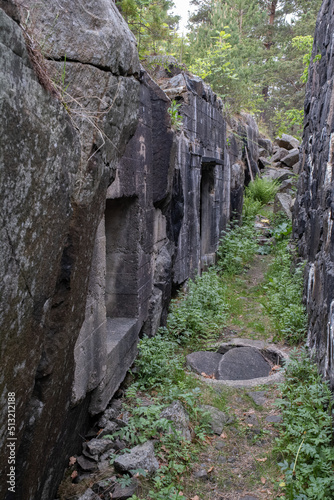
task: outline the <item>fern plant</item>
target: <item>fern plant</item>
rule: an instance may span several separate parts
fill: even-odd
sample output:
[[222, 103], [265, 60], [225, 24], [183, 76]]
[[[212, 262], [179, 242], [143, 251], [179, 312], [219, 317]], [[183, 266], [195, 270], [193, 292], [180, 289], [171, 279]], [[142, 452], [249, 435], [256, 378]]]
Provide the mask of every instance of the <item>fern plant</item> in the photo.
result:
[[207, 342], [214, 340], [219, 334], [225, 325], [227, 314], [227, 307], [225, 299], [225, 290], [222, 282], [215, 269], [211, 269], [193, 280], [189, 280], [187, 293], [181, 292], [178, 297], [172, 301], [171, 308], [167, 323], [167, 328], [170, 335], [176, 339], [178, 343], [184, 344], [191, 342], [193, 347], [204, 341]]
[[261, 178], [257, 176], [254, 181], [253, 181], [246, 187], [245, 191], [246, 197], [259, 202], [263, 205], [265, 205], [274, 199], [279, 187], [279, 182], [265, 178]]
[[277, 441], [277, 451], [283, 456], [283, 461], [279, 464], [285, 476], [285, 480], [280, 484], [289, 500], [303, 499], [314, 500], [329, 500], [334, 498], [334, 476], [333, 472], [334, 462], [333, 434], [332, 423], [332, 395], [327, 383], [323, 381], [318, 373], [317, 366], [310, 361], [305, 350], [300, 353], [296, 351], [292, 354], [286, 369], [285, 380], [281, 387], [282, 397], [276, 403], [282, 411], [284, 430]]

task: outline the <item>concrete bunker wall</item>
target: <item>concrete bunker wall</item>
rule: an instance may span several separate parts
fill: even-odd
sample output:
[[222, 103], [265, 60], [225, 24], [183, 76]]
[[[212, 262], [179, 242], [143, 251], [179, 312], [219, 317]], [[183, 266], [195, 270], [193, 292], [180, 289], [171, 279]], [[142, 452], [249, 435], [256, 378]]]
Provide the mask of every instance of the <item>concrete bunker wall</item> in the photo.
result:
[[[108, 189], [104, 218], [100, 225], [95, 245], [98, 255], [102, 256], [99, 266], [92, 265], [91, 283], [95, 283], [92, 288], [100, 290], [94, 303], [87, 298], [86, 319], [77, 343], [77, 374], [73, 389], [73, 403], [77, 403], [87, 391], [91, 391], [90, 413], [97, 414], [104, 409], [119, 386], [135, 357], [139, 334], [155, 335], [158, 327], [165, 323], [173, 285], [178, 286], [214, 261], [221, 233], [230, 218], [230, 182], [229, 161], [224, 161], [225, 133], [225, 121], [210, 89], [206, 101], [191, 89], [192, 79], [188, 76], [184, 77], [188, 84], [184, 90], [182, 112], [185, 124], [180, 132], [173, 132], [167, 110], [170, 104], [169, 98], [147, 74], [143, 73], [141, 83], [141, 100], [139, 124], [116, 171], [115, 180]], [[83, 367], [87, 366], [87, 356], [91, 360], [91, 353], [81, 349], [83, 338], [92, 338], [86, 331], [92, 328], [92, 317], [96, 317], [95, 335], [100, 336], [100, 341], [90, 344], [104, 368], [91, 376], [83, 375]], [[197, 87], [201, 83], [195, 79]]]
[[[1, 328], [6, 334], [1, 344], [3, 379], [1, 387], [1, 447], [5, 446], [6, 427], [5, 396], [14, 386], [17, 397], [18, 500], [49, 500], [54, 497], [69, 456], [76, 452], [91, 415], [96, 415], [106, 408], [136, 356], [139, 336], [144, 333], [152, 336], [165, 321], [173, 287], [178, 286], [201, 270], [203, 258], [210, 259], [217, 246], [221, 231], [230, 218], [230, 163], [225, 151], [225, 122], [220, 101], [200, 79], [183, 74], [177, 75], [182, 81], [180, 97], [184, 122], [181, 132], [172, 131], [169, 113], [170, 97], [139, 66], [134, 40], [112, 0], [96, 0], [93, 16], [77, 2], [47, 0], [31, 10], [31, 20], [47, 38], [51, 31], [49, 71], [62, 71], [65, 53], [71, 61], [65, 66], [68, 91], [75, 99], [85, 97], [87, 116], [100, 116], [101, 135], [83, 115], [81, 107], [72, 110], [75, 128], [63, 106], [40, 85], [30, 61], [19, 26], [0, 9], [0, 40], [4, 47], [1, 76], [3, 138], [5, 146], [1, 151], [0, 173], [3, 177], [1, 202], [4, 219], [1, 242], [3, 295]], [[211, 172], [214, 194], [205, 197], [208, 186], [207, 167]], [[76, 38], [72, 35], [76, 21], [82, 27]], [[6, 470], [6, 455], [1, 453], [1, 470]], [[203, 229], [208, 219], [211, 225], [208, 234]], [[0, 496], [6, 485], [0, 484]], [[103, 144], [101, 134], [109, 139]], [[34, 0], [26, 0], [27, 8]]]
[[107, 199], [106, 203], [105, 220], [106, 248], [106, 285], [105, 289], [106, 315], [108, 319], [117, 318], [136, 318], [138, 315], [138, 298], [139, 288], [138, 263], [139, 255], [137, 247], [139, 239], [138, 229], [139, 231], [139, 214], [136, 197], [132, 197], [126, 198], [125, 197], [118, 199]]

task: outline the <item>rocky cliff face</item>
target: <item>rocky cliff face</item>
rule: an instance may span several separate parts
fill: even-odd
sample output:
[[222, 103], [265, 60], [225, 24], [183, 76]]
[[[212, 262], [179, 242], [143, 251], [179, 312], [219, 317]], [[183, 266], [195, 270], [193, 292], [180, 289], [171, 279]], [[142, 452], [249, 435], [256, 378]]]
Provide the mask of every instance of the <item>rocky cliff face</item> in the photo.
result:
[[[8, 472], [7, 423], [7, 392], [16, 392], [16, 493], [9, 498], [52, 499], [69, 453], [78, 438], [76, 431], [83, 427], [86, 419], [85, 403], [71, 411], [70, 405], [74, 371], [73, 351], [84, 317], [89, 273], [96, 231], [104, 211], [107, 188], [113, 178], [117, 162], [137, 124], [139, 84], [131, 74], [139, 70], [136, 48], [131, 34], [112, 2], [94, 2], [94, 13], [90, 12], [88, 4], [84, 10], [79, 2], [43, 2], [43, 12], [34, 11], [35, 2], [25, 2], [32, 16], [31, 36], [35, 36], [34, 27], [41, 29], [40, 37], [47, 33], [55, 60], [70, 55], [71, 62], [68, 66], [72, 87], [67, 89], [75, 99], [80, 111], [67, 113], [63, 105], [42, 87], [28, 55], [24, 38], [18, 24], [1, 10], [1, 134], [1, 213], [2, 217], [1, 240], [1, 361], [1, 470]], [[92, 106], [95, 114], [99, 112], [99, 131], [91, 117]], [[8, 485], [2, 480], [0, 496], [5, 499]], [[75, 27], [80, 23], [81, 40]], [[99, 150], [102, 142], [106, 143], [104, 148]]]
[[312, 59], [321, 53], [321, 60], [311, 63], [305, 105], [304, 135], [301, 156], [301, 173], [297, 198], [294, 210], [294, 235], [298, 240], [300, 254], [307, 260], [305, 290], [309, 319], [308, 341], [310, 348], [318, 363], [323, 374], [331, 380], [332, 387], [334, 383], [334, 247], [333, 216], [333, 170], [334, 148], [334, 96], [333, 91], [334, 75], [333, 54], [334, 4], [329, 0], [324, 0], [318, 17], [313, 50]]
[[[22, 500], [49, 500], [54, 497], [69, 456], [77, 451], [89, 419], [105, 409], [135, 358], [139, 334], [153, 335], [166, 318], [171, 291], [213, 261], [221, 233], [230, 218], [232, 192], [239, 192], [238, 211], [243, 183], [242, 161], [233, 170], [226, 147], [226, 126], [220, 101], [202, 81], [179, 70], [172, 79], [162, 77], [162, 90], [139, 65], [135, 42], [112, 0], [88, 2], [61, 0], [38, 3], [28, 0], [24, 3], [1, 0], [0, 5], [0, 40], [2, 51], [0, 66], [1, 137], [2, 143], [0, 159], [2, 232], [1, 237], [1, 361], [1, 470], [8, 470], [7, 394], [16, 392], [16, 490], [13, 497], [4, 481], [0, 486], [1, 497]], [[183, 124], [181, 131], [173, 131], [167, 110], [171, 99], [179, 101]], [[247, 125], [243, 144], [249, 145], [250, 162], [257, 160], [253, 145], [253, 129]], [[20, 16], [24, 21], [25, 40], [19, 26]], [[43, 48], [44, 59], [38, 51], [37, 39]]]

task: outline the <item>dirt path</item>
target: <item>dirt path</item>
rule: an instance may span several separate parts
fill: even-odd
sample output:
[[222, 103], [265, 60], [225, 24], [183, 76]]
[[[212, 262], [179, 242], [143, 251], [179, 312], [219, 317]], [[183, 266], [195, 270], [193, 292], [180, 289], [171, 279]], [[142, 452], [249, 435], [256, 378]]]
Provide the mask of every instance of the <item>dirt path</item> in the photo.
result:
[[[222, 436], [212, 438], [201, 455], [186, 490], [195, 492], [201, 500], [253, 500], [267, 500], [277, 498], [278, 481], [281, 474], [277, 462], [277, 458], [273, 452], [275, 438], [278, 434], [278, 429], [280, 418], [275, 402], [279, 394], [277, 386], [261, 386], [251, 389], [242, 389], [222, 388], [219, 395], [225, 402], [228, 413], [235, 418], [235, 422], [225, 428]], [[235, 337], [271, 341], [273, 336], [270, 326], [270, 321], [262, 304], [265, 300], [265, 290], [263, 286], [264, 275], [272, 259], [270, 255], [261, 256], [257, 255], [245, 274], [231, 277], [227, 285], [227, 298], [230, 305], [231, 316], [225, 332], [226, 340], [231, 340]], [[200, 471], [203, 477], [199, 479], [194, 478]]]
[[[200, 388], [201, 403], [215, 407], [229, 417], [230, 423], [224, 426], [222, 432], [206, 437], [204, 443], [190, 443], [190, 461], [187, 465], [187, 470], [177, 475], [177, 487], [182, 490], [182, 496], [188, 500], [272, 500], [278, 498], [278, 485], [281, 475], [274, 449], [280, 418], [275, 402], [279, 394], [277, 386], [273, 385], [239, 389], [223, 386], [211, 387], [206, 383], [190, 376], [191, 386]], [[246, 339], [271, 341], [273, 336], [270, 321], [265, 309], [266, 291], [264, 284], [264, 275], [272, 259], [270, 255], [257, 255], [244, 274], [226, 278], [226, 300], [229, 304], [230, 318], [220, 341], [225, 342], [237, 337]], [[64, 500], [96, 500], [100, 498], [123, 499], [131, 497], [121, 488], [118, 497], [113, 490], [112, 497], [104, 485], [98, 496], [91, 490], [92, 496], [84, 496], [87, 488], [96, 490], [96, 484], [102, 480], [108, 479], [114, 483], [127, 481], [126, 476], [118, 475], [113, 466], [111, 456], [107, 454], [103, 464], [100, 457], [95, 472], [82, 472], [82, 464], [78, 458], [81, 469], [77, 467], [77, 457], [73, 457], [73, 464], [68, 470], [59, 491], [59, 499]], [[147, 493], [153, 487], [146, 480], [140, 479], [136, 492], [137, 498], [153, 498], [159, 500], [173, 498], [155, 493], [153, 497]], [[154, 404], [154, 399], [158, 394], [157, 390], [148, 394], [140, 392], [135, 396], [142, 401], [143, 406]], [[118, 403], [119, 415], [116, 422], [123, 418], [122, 399]], [[158, 456], [160, 468], [163, 464], [164, 459], [160, 452]], [[91, 457], [86, 454], [83, 458], [84, 462]], [[100, 436], [97, 425], [95, 437]]]

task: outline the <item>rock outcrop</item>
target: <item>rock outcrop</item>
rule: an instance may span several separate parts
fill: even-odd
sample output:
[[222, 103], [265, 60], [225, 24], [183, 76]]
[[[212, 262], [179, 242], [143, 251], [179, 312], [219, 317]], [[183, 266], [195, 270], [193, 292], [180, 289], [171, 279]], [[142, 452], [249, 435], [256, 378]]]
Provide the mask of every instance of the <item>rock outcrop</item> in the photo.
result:
[[[89, 274], [97, 228], [104, 211], [107, 188], [114, 176], [116, 164], [137, 124], [138, 112], [139, 83], [131, 74], [139, 70], [138, 56], [132, 35], [113, 2], [94, 2], [94, 17], [82, 9], [77, 2], [43, 2], [43, 23], [34, 8], [35, 2], [25, 2], [35, 26], [44, 33], [52, 32], [54, 56], [60, 59], [71, 53], [72, 61], [69, 65], [73, 85], [85, 85], [85, 92], [95, 94], [91, 81], [99, 80], [100, 92], [98, 102], [103, 101], [103, 113], [100, 126], [101, 134], [97, 132], [84, 108], [76, 121], [74, 113], [67, 113], [64, 106], [41, 85], [28, 53], [21, 29], [15, 21], [0, 10], [2, 58], [0, 63], [1, 123], [1, 213], [2, 217], [1, 240], [1, 368], [1, 468], [5, 478], [8, 472], [7, 433], [7, 393], [15, 392], [16, 414], [16, 484], [14, 497], [7, 489], [6, 480], [0, 484], [0, 497], [24, 499], [53, 499], [69, 454], [79, 445], [78, 434], [84, 427], [88, 417], [86, 401], [74, 408], [70, 408], [75, 363], [73, 354], [76, 341], [84, 318]], [[75, 26], [81, 11], [80, 28], [90, 33], [100, 13], [104, 24], [95, 28], [95, 35], [102, 38], [94, 45], [94, 60], [76, 35]], [[105, 60], [106, 54], [115, 58], [114, 35], [121, 30], [119, 41], [122, 48], [115, 61]], [[104, 148], [99, 150], [103, 135], [109, 138]], [[53, 25], [64, 16], [63, 21]]]
[[[0, 39], [2, 50], [0, 77], [2, 143], [0, 164], [2, 229], [1, 248], [1, 356], [2, 362], [0, 426], [1, 430], [1, 469], [7, 473], [7, 395], [15, 391], [16, 413], [16, 500], [49, 500], [54, 497], [69, 457], [80, 450], [83, 435], [91, 417], [105, 410], [136, 356], [139, 334], [154, 335], [158, 327], [165, 322], [172, 291], [214, 261], [221, 233], [230, 219], [231, 210], [241, 211], [245, 154], [252, 168], [256, 168], [258, 153], [255, 139], [258, 133], [252, 118], [245, 115], [241, 129], [241, 147], [235, 146], [236, 161], [230, 161], [231, 153], [226, 150], [226, 125], [220, 100], [203, 81], [178, 68], [165, 75], [160, 69], [161, 87], [140, 67], [134, 39], [112, 0], [88, 2], [61, 0], [38, 3], [28, 0], [24, 3], [1, 0], [0, 5]], [[174, 131], [168, 112], [172, 98], [181, 104], [182, 128]], [[80, 466], [89, 468], [93, 450], [84, 449]], [[6, 482], [1, 482], [0, 497], [9, 499]], [[19, 25], [20, 13], [29, 24], [24, 26], [26, 41]], [[115, 422], [106, 421], [105, 434], [112, 432]], [[38, 41], [42, 44], [46, 59], [38, 51]]]
[[[333, 99], [334, 69], [332, 53], [333, 48], [332, 41], [334, 29], [334, 3], [329, 0], [324, 0], [318, 17], [312, 56], [305, 102], [305, 110], [304, 133], [301, 156], [301, 171], [297, 199], [295, 207], [294, 234], [298, 241], [299, 250], [302, 257], [307, 260], [305, 288], [305, 296], [309, 317], [308, 343], [311, 351], [318, 363], [322, 373], [334, 384], [334, 254], [333, 211], [333, 182], [334, 130]], [[313, 61], [319, 53], [322, 59]]]

